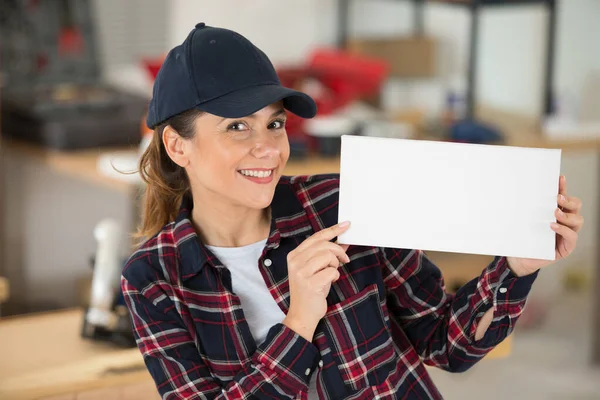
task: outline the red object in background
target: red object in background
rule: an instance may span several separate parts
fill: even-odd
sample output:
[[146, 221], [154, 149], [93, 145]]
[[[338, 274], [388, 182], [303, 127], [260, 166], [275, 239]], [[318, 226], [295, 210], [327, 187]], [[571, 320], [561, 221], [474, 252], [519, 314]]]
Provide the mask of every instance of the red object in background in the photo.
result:
[[312, 53], [308, 65], [309, 70], [313, 71], [318, 74], [320, 79], [324, 85], [329, 87], [337, 94], [354, 97], [352, 101], [358, 97], [374, 95], [379, 90], [382, 83], [386, 78], [389, 70], [389, 66], [386, 61], [360, 55], [350, 53], [345, 51], [329, 49], [318, 49]]
[[[316, 80], [322, 85], [322, 89], [318, 95], [312, 94], [318, 108], [318, 115], [326, 115], [331, 114], [358, 99], [373, 96], [379, 91], [382, 84], [389, 74], [389, 64], [382, 60], [349, 53], [345, 51], [333, 49], [317, 49], [310, 55], [307, 65], [300, 68], [279, 68], [277, 72], [283, 85], [297, 89], [302, 90], [303, 83], [310, 79]], [[290, 113], [288, 117], [287, 130], [291, 139], [304, 137], [305, 133], [302, 127], [305, 120]]]
[[[71, 0], [62, 0], [60, 9], [61, 17], [61, 29], [59, 34], [58, 49], [60, 55], [63, 56], [69, 54], [73, 54], [80, 55], [83, 51], [85, 45], [83, 37], [75, 21], [75, 13], [72, 7]], [[31, 2], [30, 7], [33, 5]]]
[[142, 63], [144, 67], [148, 73], [150, 78], [154, 81], [165, 59], [164, 55], [163, 57], [150, 58], [146, 58], [142, 59]]

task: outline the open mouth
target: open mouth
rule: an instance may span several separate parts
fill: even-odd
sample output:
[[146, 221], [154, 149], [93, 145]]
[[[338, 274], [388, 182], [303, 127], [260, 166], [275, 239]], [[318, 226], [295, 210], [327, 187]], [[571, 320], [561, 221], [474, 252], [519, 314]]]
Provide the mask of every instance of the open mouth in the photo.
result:
[[260, 169], [244, 169], [238, 170], [238, 173], [248, 180], [260, 184], [267, 184], [272, 182], [274, 174], [274, 169], [266, 169], [262, 168]]
[[267, 178], [272, 176], [274, 170], [272, 169], [244, 169], [242, 170], [238, 170], [239, 173], [247, 177], [263, 178]]

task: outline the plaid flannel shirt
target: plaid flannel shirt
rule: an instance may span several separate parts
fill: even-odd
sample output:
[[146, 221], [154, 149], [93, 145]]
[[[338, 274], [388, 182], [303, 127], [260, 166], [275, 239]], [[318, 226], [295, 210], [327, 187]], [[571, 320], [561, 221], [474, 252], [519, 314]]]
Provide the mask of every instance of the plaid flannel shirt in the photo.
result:
[[[526, 297], [537, 274], [518, 278], [508, 269], [506, 259], [498, 257], [475, 278], [453, 295], [446, 293], [440, 270], [419, 250], [351, 246], [348, 250], [351, 262], [340, 267], [341, 277], [332, 286], [327, 298], [328, 310], [318, 325], [311, 343], [281, 323], [273, 325], [263, 343], [256, 343], [246, 322], [239, 298], [233, 293], [230, 272], [200, 241], [190, 220], [192, 200], [185, 197], [178, 217], [132, 255], [123, 272], [122, 291], [131, 314], [138, 347], [163, 399], [306, 399], [311, 374], [316, 374], [317, 388], [320, 399], [411, 399], [442, 398], [429, 376], [424, 363], [455, 372], [467, 370], [510, 334], [525, 305]], [[271, 231], [258, 265], [267, 287], [282, 311], [286, 314], [290, 303], [286, 255], [313, 233], [337, 223], [339, 184], [338, 175], [281, 177], [273, 199]], [[473, 339], [477, 325], [484, 313], [494, 307], [493, 321], [481, 341]]]

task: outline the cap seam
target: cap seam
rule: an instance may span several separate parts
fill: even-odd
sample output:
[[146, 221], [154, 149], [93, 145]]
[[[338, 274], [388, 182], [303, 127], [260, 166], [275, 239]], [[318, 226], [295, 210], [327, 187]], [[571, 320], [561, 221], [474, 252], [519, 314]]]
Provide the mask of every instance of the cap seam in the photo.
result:
[[[262, 64], [259, 56], [260, 50], [252, 43], [245, 38], [240, 34], [236, 32], [232, 31], [236, 40], [240, 44], [244, 46], [246, 51], [248, 52], [250, 56], [253, 56], [256, 65], [260, 71], [260, 72], [264, 73], [265, 71]], [[257, 51], [250, 51], [252, 50], [259, 50]], [[254, 46], [254, 49], [250, 48]]]
[[191, 53], [193, 46], [193, 42], [195, 38], [195, 34], [197, 29], [194, 29], [190, 34], [191, 37], [186, 50], [186, 58], [189, 65], [186, 72], [187, 72], [188, 78], [192, 83], [194, 92], [196, 96], [195, 103], [197, 103], [200, 101], [200, 97], [196, 83], [192, 73], [194, 69], [193, 59]]

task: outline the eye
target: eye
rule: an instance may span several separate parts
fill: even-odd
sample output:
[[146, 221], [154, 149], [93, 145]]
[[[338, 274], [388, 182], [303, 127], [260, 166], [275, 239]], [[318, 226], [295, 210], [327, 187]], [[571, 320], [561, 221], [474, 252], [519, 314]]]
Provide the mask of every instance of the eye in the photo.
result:
[[248, 127], [242, 122], [232, 122], [227, 128], [227, 130], [234, 131], [241, 131], [248, 130]]
[[285, 120], [281, 119], [279, 119], [271, 122], [268, 127], [270, 129], [281, 129], [285, 127]]

